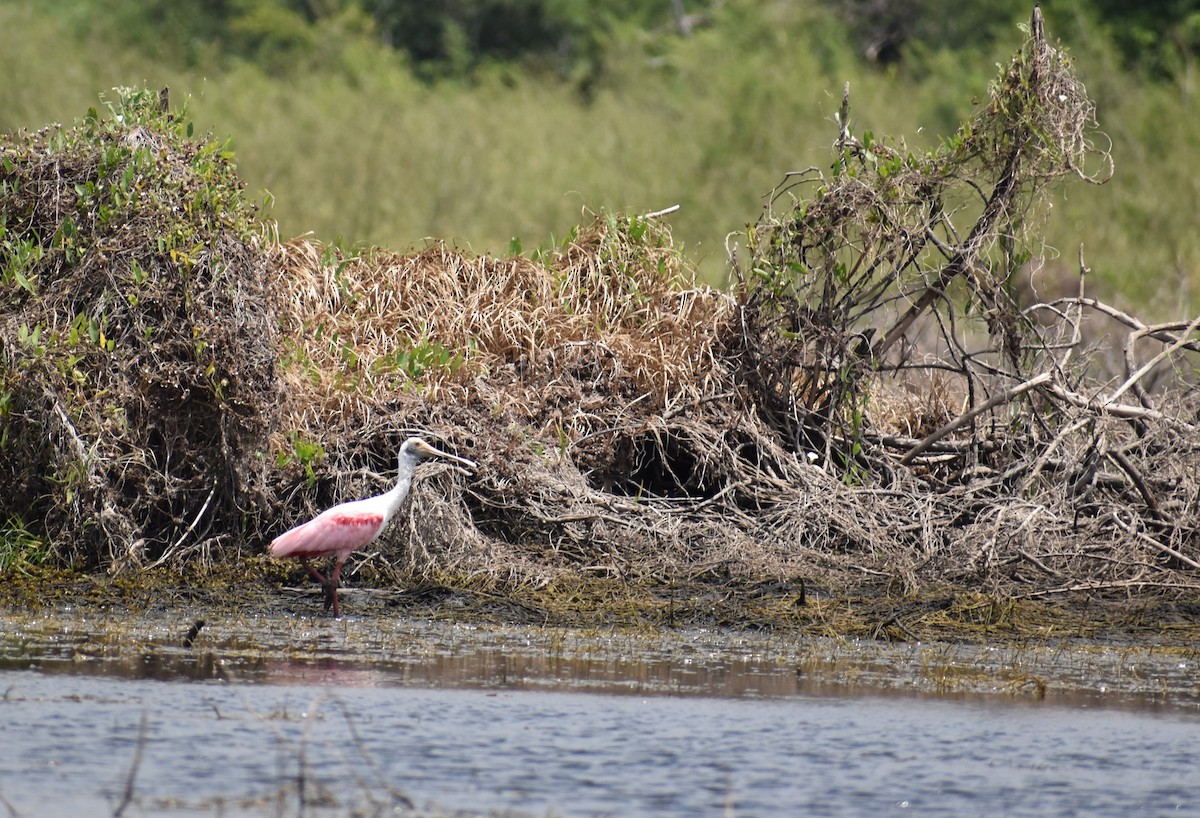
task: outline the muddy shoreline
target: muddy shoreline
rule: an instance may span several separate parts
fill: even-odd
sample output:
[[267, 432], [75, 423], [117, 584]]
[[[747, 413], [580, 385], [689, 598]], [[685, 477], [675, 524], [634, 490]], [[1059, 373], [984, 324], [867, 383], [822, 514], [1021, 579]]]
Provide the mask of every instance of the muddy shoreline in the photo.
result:
[[[838, 589], [803, 581], [632, 581], [575, 576], [539, 587], [485, 585], [463, 577], [390, 583], [367, 567], [359, 574], [355, 569], [341, 591], [347, 615], [366, 618], [396, 616], [485, 624], [528, 625], [587, 629], [605, 627], [632, 629], [717, 628], [896, 642], [919, 641], [1021, 643], [1033, 640], [1089, 640], [1126, 645], [1200, 646], [1200, 596], [1158, 593], [1136, 596], [1115, 593], [1044, 595], [1006, 598], [948, 584], [900, 596], [869, 585]], [[152, 570], [114, 576], [49, 568], [13, 573], [0, 588], [0, 611], [32, 612], [63, 607], [141, 612], [203, 607], [227, 615], [322, 617], [321, 591], [296, 564], [248, 557], [235, 565]]]
[[[782, 692], [940, 696], [997, 696], [1020, 700], [1055, 700], [1093, 706], [1200, 707], [1200, 632], [1194, 603], [1100, 599], [989, 601], [968, 593], [942, 598], [906, 599], [805, 596], [802, 605], [789, 589], [692, 588], [664, 602], [662, 588], [591, 588], [591, 598], [561, 588], [503, 594], [428, 584], [393, 591], [356, 583], [346, 590], [343, 618], [335, 621], [322, 610], [319, 592], [290, 571], [264, 560], [250, 563], [252, 576], [212, 572], [203, 578], [156, 571], [121, 577], [69, 573], [13, 577], [0, 598], [3, 668], [142, 677], [346, 684], [346, 680], [398, 674], [417, 683], [446, 684], [422, 676], [452, 664], [455, 683], [467, 686], [513, 685], [588, 691], [741, 695], [747, 692], [690, 683], [698, 663], [719, 669], [724, 686], [732, 669], [755, 667], [753, 696]], [[621, 679], [634, 666], [635, 685]]]

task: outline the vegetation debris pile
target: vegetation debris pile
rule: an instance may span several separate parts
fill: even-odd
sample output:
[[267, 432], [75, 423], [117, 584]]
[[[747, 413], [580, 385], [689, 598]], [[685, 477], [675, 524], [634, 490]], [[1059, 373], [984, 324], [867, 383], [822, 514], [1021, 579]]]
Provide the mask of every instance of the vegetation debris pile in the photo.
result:
[[[1077, 296], [1020, 302], [1015, 283], [1039, 252], [1035, 228], [1052, 184], [1074, 177], [1102, 183], [1112, 171], [1109, 155], [1097, 146], [1094, 108], [1064, 53], [1049, 43], [1036, 10], [1026, 40], [973, 118], [928, 154], [850, 130], [850, 94], [844, 96], [832, 167], [790, 174], [736, 246], [730, 293], [698, 285], [661, 216], [600, 215], [555, 246], [508, 257], [474, 256], [437, 241], [411, 254], [264, 238], [219, 151], [183, 140], [180, 122], [134, 93], [113, 120], [85, 119], [84, 162], [60, 150], [65, 131], [5, 143], [4, 313], [0, 318], [4, 428], [0, 466], [18, 489], [3, 511], [65, 554], [112, 567], [191, 560], [261, 543], [335, 502], [377, 493], [390, 483], [400, 441], [416, 432], [481, 463], [476, 474], [430, 465], [409, 496], [411, 514], [348, 570], [374, 572], [374, 581], [492, 589], [575, 588], [589, 580], [658, 593], [666, 607], [718, 593], [782, 599], [795, 618], [829, 595], [1038, 597], [1111, 591], [1195, 594], [1200, 516], [1195, 354], [1200, 352], [1200, 319], [1150, 325], [1088, 295], [1082, 250]], [[1111, 372], [1087, 332], [1096, 315], [1124, 334], [1120, 368]], [[1005, 606], [970, 604], [968, 616], [1003, 617]]]
[[266, 299], [268, 264], [263, 233], [226, 151], [211, 140], [193, 140], [185, 120], [168, 112], [164, 93], [117, 88], [103, 117], [94, 109], [72, 128], [55, 127], [7, 136], [0, 145], [0, 271], [0, 483], [0, 518], [8, 521], [10, 536], [33, 547], [46, 542], [60, 561], [121, 570], [172, 559], [236, 552], [247, 534], [242, 525], [263, 505], [265, 444], [276, 423], [279, 390], [275, 373], [275, 324]]

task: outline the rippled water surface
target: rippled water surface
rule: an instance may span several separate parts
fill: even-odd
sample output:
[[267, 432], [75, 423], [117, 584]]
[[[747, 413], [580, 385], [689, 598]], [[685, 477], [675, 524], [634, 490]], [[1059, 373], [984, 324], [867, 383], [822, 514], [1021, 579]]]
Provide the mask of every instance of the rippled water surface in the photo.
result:
[[[978, 655], [914, 646], [892, 653], [708, 634], [608, 638], [565, 633], [410, 624], [381, 637], [377, 623], [287, 623], [289, 652], [240, 637], [238, 622], [206, 634], [208, 650], [182, 649], [150, 627], [128, 633], [93, 622], [81, 627], [32, 620], [12, 624], [0, 640], [0, 813], [34, 816], [213, 814], [252, 815], [410, 814], [509, 811], [522, 815], [703, 816], [813, 815], [1060, 816], [1200, 815], [1200, 720], [1190, 659], [1173, 654], [1161, 665], [1175, 669], [1171, 696], [1153, 695], [1154, 681], [1125, 657], [1062, 660], [1056, 674], [1033, 675], [1010, 656], [992, 657], [993, 693], [957, 683], [988, 664]], [[1110, 673], [1122, 696], [1067, 689], [1070, 673]]]

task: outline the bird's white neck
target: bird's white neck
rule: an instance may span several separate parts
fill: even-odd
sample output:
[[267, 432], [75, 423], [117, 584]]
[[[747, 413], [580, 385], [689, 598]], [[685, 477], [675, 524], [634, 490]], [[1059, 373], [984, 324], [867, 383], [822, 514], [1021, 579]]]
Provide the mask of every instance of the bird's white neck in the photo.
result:
[[385, 523], [393, 517], [403, 502], [407, 494], [411, 484], [411, 474], [400, 479], [395, 486], [384, 495], [386, 499], [384, 511]]
[[385, 523], [393, 517], [405, 499], [411, 486], [414, 470], [422, 458], [418, 456], [407, 452], [402, 449], [399, 456], [398, 464], [397, 481], [393, 488], [383, 495], [386, 499], [384, 512], [385, 516]]

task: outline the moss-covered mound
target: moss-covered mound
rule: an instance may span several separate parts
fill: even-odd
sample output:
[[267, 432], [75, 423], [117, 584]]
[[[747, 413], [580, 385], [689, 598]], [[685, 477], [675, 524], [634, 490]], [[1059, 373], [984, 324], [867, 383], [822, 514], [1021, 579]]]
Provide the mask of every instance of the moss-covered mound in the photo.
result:
[[7, 136], [0, 145], [0, 419], [4, 422], [0, 447], [0, 518], [7, 520], [10, 539], [47, 543], [60, 560], [115, 568], [142, 565], [185, 550], [209, 556], [212, 546], [242, 543], [244, 514], [262, 502], [264, 448], [278, 416], [274, 322], [267, 307], [265, 242], [228, 155], [214, 141], [192, 139], [184, 119], [173, 116], [157, 92], [117, 89], [107, 101], [108, 116], [93, 110], [78, 124]]

